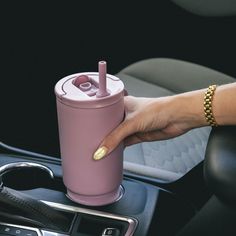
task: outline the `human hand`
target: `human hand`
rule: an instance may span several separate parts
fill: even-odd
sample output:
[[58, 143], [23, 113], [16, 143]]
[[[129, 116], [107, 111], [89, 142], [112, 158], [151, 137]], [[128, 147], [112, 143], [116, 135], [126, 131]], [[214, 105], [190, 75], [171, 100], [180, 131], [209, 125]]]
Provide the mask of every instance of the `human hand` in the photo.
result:
[[206, 125], [206, 122], [202, 110], [202, 91], [198, 93], [194, 92], [173, 96], [158, 98], [138, 98], [130, 96], [125, 97], [125, 110], [126, 116], [124, 121], [105, 138], [101, 144], [99, 149], [95, 152], [94, 157], [95, 160], [99, 160], [114, 150], [123, 139], [125, 146], [127, 146], [141, 142], [169, 139], [180, 135], [195, 127]]

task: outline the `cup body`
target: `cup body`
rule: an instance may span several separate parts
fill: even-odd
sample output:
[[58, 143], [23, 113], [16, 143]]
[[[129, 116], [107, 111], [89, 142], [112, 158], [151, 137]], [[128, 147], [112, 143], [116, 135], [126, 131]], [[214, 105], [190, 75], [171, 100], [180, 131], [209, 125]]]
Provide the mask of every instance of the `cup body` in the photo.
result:
[[108, 134], [121, 123], [124, 117], [124, 110], [123, 91], [120, 89], [120, 96], [114, 96], [109, 103], [110, 96], [102, 99], [95, 99], [86, 104], [87, 100], [81, 103], [81, 100], [63, 100], [56, 90], [57, 98], [57, 108], [60, 146], [63, 174], [63, 181], [67, 189], [67, 194], [69, 198], [76, 202], [87, 205], [105, 205], [113, 202], [119, 197], [121, 184], [123, 176], [123, 146], [122, 142], [110, 155], [98, 161], [93, 160], [93, 155], [106, 135]]

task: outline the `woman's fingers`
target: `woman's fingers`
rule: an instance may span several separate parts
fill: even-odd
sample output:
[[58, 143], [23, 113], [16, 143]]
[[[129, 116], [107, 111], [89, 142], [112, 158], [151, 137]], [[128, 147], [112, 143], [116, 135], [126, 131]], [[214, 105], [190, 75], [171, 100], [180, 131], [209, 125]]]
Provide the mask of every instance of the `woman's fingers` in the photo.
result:
[[148, 142], [155, 141], [164, 140], [178, 136], [182, 134], [184, 132], [168, 132], [168, 129], [164, 129], [162, 130], [157, 130], [146, 132], [142, 132], [136, 133], [132, 135], [125, 138], [124, 143], [125, 146], [128, 146], [142, 142]]
[[94, 154], [93, 158], [95, 159], [93, 160], [99, 160], [103, 158], [103, 157], [107, 155], [115, 149], [121, 142], [124, 139], [128, 136], [135, 132], [135, 123], [131, 120], [127, 120], [122, 123], [107, 136], [105, 138], [101, 144], [100, 145], [100, 146]]
[[143, 142], [147, 142], [160, 140], [165, 139], [166, 135], [161, 131], [157, 130], [154, 131], [144, 132], [137, 133], [128, 137], [124, 140], [124, 144], [125, 146], [129, 146], [135, 144]]
[[161, 124], [156, 117], [158, 113], [156, 110], [157, 105], [152, 102], [155, 100], [148, 98], [135, 98], [129, 96], [125, 98], [125, 105], [126, 117], [124, 121], [104, 139], [100, 146], [94, 154], [93, 158], [96, 160], [100, 160], [114, 150], [121, 142], [121, 141], [125, 140], [125, 145], [129, 145], [145, 141], [151, 141], [161, 139], [163, 134], [159, 132], [155, 131], [157, 124]]

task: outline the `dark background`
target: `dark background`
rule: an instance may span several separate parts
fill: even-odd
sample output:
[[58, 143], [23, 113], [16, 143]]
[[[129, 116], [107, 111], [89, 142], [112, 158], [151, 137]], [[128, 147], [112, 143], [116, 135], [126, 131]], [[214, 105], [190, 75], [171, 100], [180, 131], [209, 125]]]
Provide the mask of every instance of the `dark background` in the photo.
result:
[[114, 74], [131, 63], [147, 58], [160, 57], [167, 57], [180, 59], [204, 65], [236, 77], [236, 53], [235, 44], [236, 40], [235, 31], [236, 21], [235, 17], [205, 17], [192, 14], [166, 0], [161, 0], [152, 2], [146, 1], [132, 1], [132, 4], [127, 5], [127, 1], [47, 1], [5, 1], [0, 3], [1, 27], [1, 69], [0, 100], [1, 104], [0, 113], [0, 140], [8, 144], [33, 151], [55, 156], [59, 156], [59, 149], [57, 123], [54, 89], [56, 82], [65, 76], [73, 73], [85, 71], [97, 71], [97, 61], [102, 60], [108, 61], [108, 73]]

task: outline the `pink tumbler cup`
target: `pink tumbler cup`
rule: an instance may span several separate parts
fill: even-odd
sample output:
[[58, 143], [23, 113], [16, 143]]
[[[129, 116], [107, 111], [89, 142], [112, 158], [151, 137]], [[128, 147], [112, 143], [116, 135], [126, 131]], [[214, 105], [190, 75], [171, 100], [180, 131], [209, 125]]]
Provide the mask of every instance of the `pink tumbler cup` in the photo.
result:
[[74, 74], [66, 77], [57, 82], [55, 89], [57, 104], [58, 122], [63, 174], [63, 181], [67, 189], [67, 195], [71, 200], [81, 204], [93, 206], [105, 205], [114, 202], [122, 196], [122, 189], [121, 184], [123, 176], [123, 144], [121, 144], [111, 153], [106, 157], [98, 161], [93, 159], [93, 155], [96, 150], [103, 139], [108, 134], [121, 123], [124, 117], [124, 85], [120, 79], [112, 75], [106, 73], [106, 62], [100, 60], [99, 65], [99, 73], [91, 72]]

